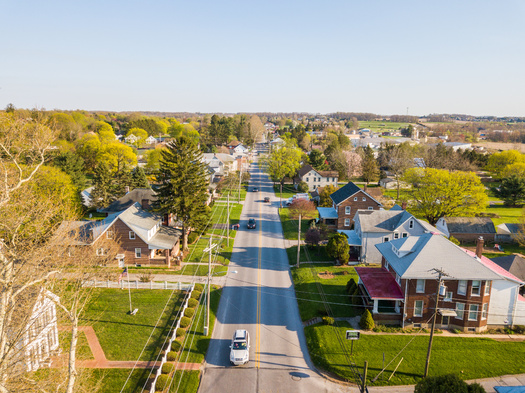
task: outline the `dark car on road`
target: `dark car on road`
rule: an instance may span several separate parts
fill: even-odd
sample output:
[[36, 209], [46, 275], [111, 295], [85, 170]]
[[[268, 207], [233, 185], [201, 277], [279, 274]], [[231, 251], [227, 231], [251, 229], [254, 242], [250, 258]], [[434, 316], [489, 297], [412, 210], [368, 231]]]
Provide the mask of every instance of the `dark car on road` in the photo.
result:
[[258, 192], [259, 191], [258, 187], [254, 187], [252, 191], [254, 192]]
[[252, 218], [248, 220], [247, 227], [249, 229], [255, 229], [256, 227], [256, 223], [255, 219]]
[[270, 197], [265, 197], [264, 200], [264, 202], [270, 202]]

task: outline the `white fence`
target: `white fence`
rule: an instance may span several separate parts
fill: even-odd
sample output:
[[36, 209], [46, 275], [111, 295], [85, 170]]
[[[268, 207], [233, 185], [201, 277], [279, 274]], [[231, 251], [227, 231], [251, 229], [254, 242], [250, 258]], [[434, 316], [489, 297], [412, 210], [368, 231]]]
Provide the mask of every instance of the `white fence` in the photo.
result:
[[187, 291], [193, 288], [193, 284], [188, 283], [176, 282], [141, 282], [137, 280], [132, 281], [124, 280], [119, 281], [121, 282], [107, 281], [102, 281], [92, 280], [90, 281], [85, 281], [82, 285], [85, 287], [106, 288], [129, 289], [127, 288], [136, 289], [155, 289], [178, 290]]
[[180, 312], [179, 317], [176, 324], [171, 332], [169, 336], [167, 349], [165, 352], [164, 356], [162, 356], [160, 365], [155, 374], [153, 382], [150, 389], [150, 393], [155, 393], [156, 389], [156, 383], [159, 375], [161, 375], [162, 369], [163, 364], [166, 363], [168, 354], [171, 350], [171, 346], [173, 342], [176, 338], [176, 332], [180, 325], [180, 319], [184, 316], [184, 312], [188, 306], [188, 302], [191, 297], [194, 288], [194, 284], [190, 284], [187, 295]]

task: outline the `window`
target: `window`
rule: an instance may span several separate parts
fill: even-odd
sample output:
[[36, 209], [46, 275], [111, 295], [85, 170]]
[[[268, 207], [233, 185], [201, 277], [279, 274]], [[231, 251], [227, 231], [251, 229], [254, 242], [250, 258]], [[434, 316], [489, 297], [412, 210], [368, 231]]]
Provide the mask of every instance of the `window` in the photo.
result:
[[446, 291], [446, 293], [444, 297], [444, 301], [452, 302], [450, 301], [452, 301], [453, 293], [454, 292]]
[[423, 279], [417, 279], [416, 288], [416, 292], [419, 293], [424, 293], [425, 289], [425, 280]]
[[409, 222], [409, 229], [413, 229], [414, 225], [414, 221], [411, 219]]
[[399, 284], [397, 285], [401, 285], [401, 281], [400, 277], [396, 272], [396, 282]]
[[398, 239], [399, 237], [399, 233], [395, 232], [394, 235], [394, 239]]
[[368, 210], [373, 210], [374, 209], [371, 205], [370, 207], [369, 205]]
[[404, 238], [408, 237], [408, 233], [404, 232], [402, 234], [403, 239]]
[[366, 197], [362, 197], [362, 201], [366, 201]]
[[421, 328], [421, 323], [414, 323], [413, 326], [415, 328]]
[[390, 240], [388, 236], [387, 236], [383, 238], [383, 242], [388, 242]]
[[423, 300], [416, 300], [414, 304], [414, 317], [422, 317], [423, 313]]
[[135, 258], [141, 258], [141, 248], [135, 248]]
[[454, 318], [458, 319], [463, 320], [464, 317], [465, 305], [464, 303], [456, 303], [456, 312], [457, 316]]
[[474, 280], [472, 281], [471, 296], [479, 296], [481, 291], [481, 281], [477, 280]]
[[479, 305], [475, 304], [471, 304], [469, 307], [468, 320], [471, 321], [477, 321], [477, 317], [479, 309]]
[[484, 295], [489, 295], [490, 293], [490, 291], [491, 281], [485, 281]]
[[307, 176], [305, 179], [306, 182], [309, 182], [309, 178]]
[[488, 303], [484, 303], [482, 307], [482, 312], [481, 319], [483, 320], [487, 319], [488, 309]]
[[458, 294], [461, 295], [466, 295], [467, 289], [467, 281], [465, 280], [459, 280], [458, 283]]
[[350, 213], [351, 215], [351, 208], [350, 206], [346, 206], [345, 209], [345, 214], [349, 215]]
[[354, 197], [354, 201], [357, 201], [358, 199], [358, 197]]
[[389, 265], [388, 261], [385, 261], [385, 269], [388, 270], [389, 270]]
[[344, 226], [350, 226], [350, 219], [345, 219], [344, 222]]
[[129, 239], [135, 239], [135, 232], [133, 231], [129, 231]]
[[107, 235], [107, 239], [113, 239], [114, 237], [114, 232], [109, 230], [108, 230], [106, 234]]
[[105, 251], [104, 248], [97, 248], [96, 253], [97, 256], [103, 256], [105, 255]]

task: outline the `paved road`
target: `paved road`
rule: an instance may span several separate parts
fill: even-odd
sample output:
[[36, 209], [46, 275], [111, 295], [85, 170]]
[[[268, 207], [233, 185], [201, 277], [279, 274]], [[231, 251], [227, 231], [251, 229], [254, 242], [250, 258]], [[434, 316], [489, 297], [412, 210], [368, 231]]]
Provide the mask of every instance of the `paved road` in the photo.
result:
[[[199, 392], [327, 392], [350, 391], [346, 388], [331, 383], [321, 376], [311, 367], [288, 264], [288, 260], [283, 245], [282, 229], [278, 215], [278, 200], [274, 195], [271, 181], [254, 162], [251, 172], [250, 192], [254, 185], [261, 191], [248, 193], [241, 217], [241, 228], [235, 239], [230, 271], [236, 270], [238, 274], [229, 274], [226, 280], [208, 353]], [[247, 329], [251, 336], [250, 362], [245, 366], [231, 367], [229, 361], [229, 345], [234, 329]], [[256, 218], [258, 228], [249, 230], [245, 227], [248, 218]], [[262, 202], [265, 196], [271, 197], [271, 203]]]

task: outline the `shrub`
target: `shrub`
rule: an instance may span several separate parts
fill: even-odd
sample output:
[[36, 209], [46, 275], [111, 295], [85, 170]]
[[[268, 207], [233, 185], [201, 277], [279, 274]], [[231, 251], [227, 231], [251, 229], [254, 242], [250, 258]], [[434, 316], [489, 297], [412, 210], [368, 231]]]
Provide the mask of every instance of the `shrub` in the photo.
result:
[[515, 325], [514, 328], [514, 332], [518, 334], [525, 334], [525, 326], [523, 325]]
[[164, 389], [168, 386], [170, 379], [168, 375], [162, 374], [158, 376], [155, 387], [155, 391], [160, 392], [164, 391]]
[[139, 281], [145, 283], [147, 283], [153, 281], [153, 274], [149, 273], [144, 273], [140, 275], [139, 276]]
[[161, 374], [169, 374], [173, 371], [174, 367], [174, 364], [172, 363], [164, 363], [162, 366]]
[[307, 183], [305, 181], [301, 181], [298, 185], [297, 190], [302, 193], [307, 193], [309, 191], [309, 187]]
[[199, 303], [200, 302], [196, 299], [190, 298], [188, 301], [188, 307], [193, 308], [195, 308]]
[[450, 236], [449, 239], [449, 241], [453, 243], [454, 244], [459, 246], [460, 245], [460, 241], [455, 238], [456, 237]]
[[462, 380], [456, 375], [452, 374], [439, 376], [427, 377], [418, 382], [415, 387], [414, 393], [448, 393], [452, 392], [457, 393], [469, 393], [468, 384]]
[[483, 386], [478, 383], [473, 383], [468, 386], [468, 392], [471, 393], [486, 393], [486, 391]]
[[194, 290], [198, 290], [198, 291], [202, 292], [204, 288], [204, 284], [200, 283], [196, 283], [194, 286]]
[[354, 291], [351, 295], [351, 301], [353, 305], [362, 305], [362, 303], [361, 294], [357, 285], [356, 286]]
[[188, 236], [188, 243], [191, 244], [192, 244], [198, 239], [199, 235], [197, 232], [191, 232]]
[[369, 310], [367, 308], [364, 313], [362, 315], [359, 324], [362, 329], [366, 330], [370, 330], [374, 328], [375, 327], [375, 323], [371, 314]]
[[183, 337], [185, 333], [185, 329], [181, 328], [178, 328], [176, 331], [176, 337]]
[[171, 351], [174, 352], [179, 352], [180, 348], [181, 350], [182, 345], [180, 341], [174, 340], [171, 345]]
[[195, 309], [190, 308], [186, 308], [184, 312], [184, 315], [189, 318], [193, 317], [194, 313], [195, 313]]
[[181, 328], [185, 328], [189, 326], [191, 322], [191, 319], [185, 316], [181, 318], [180, 322], [180, 326]]
[[349, 294], [353, 293], [355, 291], [355, 287], [357, 286], [356, 282], [354, 278], [352, 278], [347, 282], [346, 287], [346, 292]]
[[199, 299], [201, 295], [201, 292], [197, 290], [194, 290], [191, 295], [191, 298], [195, 299]]
[[327, 325], [333, 325], [334, 323], [334, 318], [326, 316], [322, 318], [324, 324]]
[[[173, 351], [169, 351], [167, 355], [167, 361], [176, 361], [178, 356], [177, 352]], [[175, 340], [174, 342], [176, 342]]]

